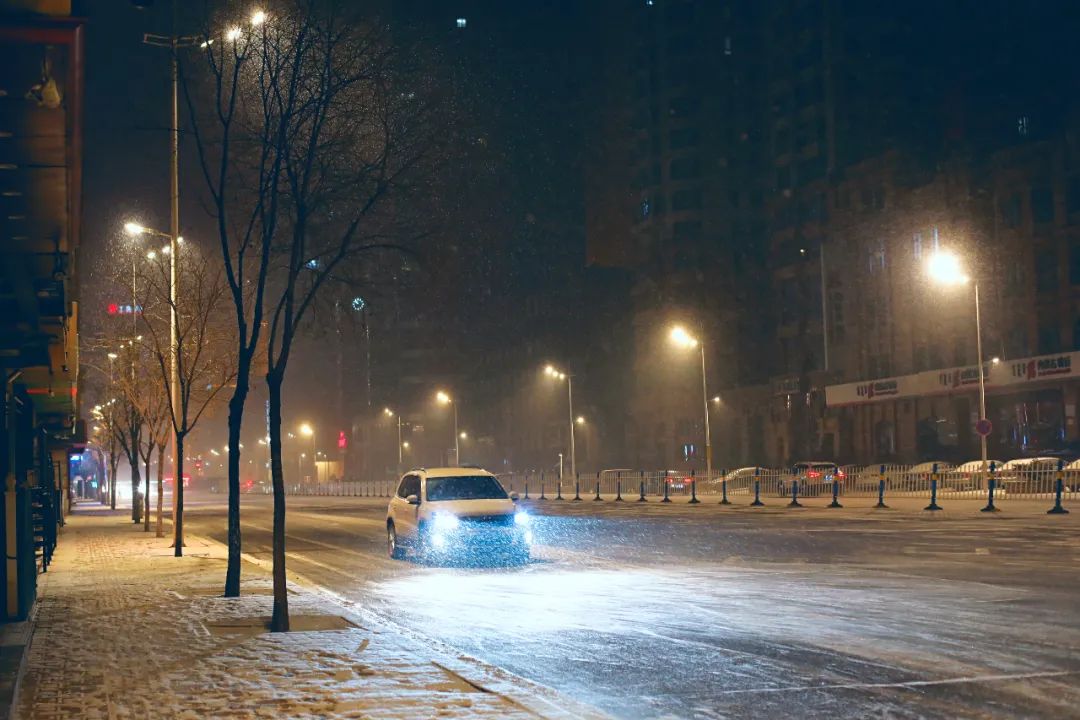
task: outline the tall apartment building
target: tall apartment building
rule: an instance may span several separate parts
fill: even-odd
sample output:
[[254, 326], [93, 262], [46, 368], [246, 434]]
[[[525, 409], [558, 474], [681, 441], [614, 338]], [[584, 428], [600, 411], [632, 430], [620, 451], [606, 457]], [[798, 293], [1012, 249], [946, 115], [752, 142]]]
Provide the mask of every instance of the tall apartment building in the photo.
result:
[[587, 174], [587, 256], [592, 265], [621, 268], [628, 276], [629, 291], [622, 304], [628, 321], [619, 347], [608, 360], [617, 367], [622, 360], [623, 391], [611, 396], [627, 408], [624, 419], [626, 454], [623, 462], [645, 466], [704, 463], [702, 412], [686, 413], [687, 408], [701, 408], [701, 364], [696, 353], [684, 353], [668, 344], [667, 333], [673, 323], [682, 323], [705, 342], [709, 387], [752, 383], [766, 377], [753, 355], [765, 327], [761, 317], [740, 311], [768, 290], [750, 281], [761, 272], [765, 244], [763, 175], [757, 170], [764, 158], [765, 141], [759, 121], [763, 102], [760, 24], [754, 7], [743, 2], [608, 2], [604, 16], [613, 19], [599, 63], [603, 103], [593, 125], [597, 144]]
[[[1076, 71], [1052, 59], [1078, 25], [1074, 7], [1032, 8], [1002, 1], [983, 4], [975, 16], [961, 8], [911, 2], [888, 10], [845, 0], [779, 0], [754, 4], [656, 0], [619, 5], [634, 25], [608, 56], [615, 77], [634, 78], [605, 128], [629, 116], [629, 128], [600, 155], [617, 164], [620, 142], [630, 153], [622, 192], [607, 191], [590, 203], [589, 258], [628, 268], [636, 277], [630, 308], [635, 328], [628, 445], [639, 448], [637, 464], [701, 468], [701, 453], [688, 459], [682, 450], [703, 438], [699, 371], [665, 344], [663, 329], [674, 319], [689, 319], [708, 343], [709, 388], [717, 388], [712, 421], [716, 465], [787, 462], [812, 456], [863, 461], [969, 455], [976, 444], [970, 421], [975, 399], [969, 386], [937, 392], [937, 399], [888, 407], [880, 393], [867, 408], [832, 406], [839, 387], [935, 370], [954, 376], [975, 357], [970, 303], [925, 286], [925, 260], [937, 248], [960, 252], [983, 283], [984, 331], [988, 358], [1037, 358], [1035, 366], [1075, 343], [1076, 300], [1071, 282], [1074, 156]], [[1001, 454], [1034, 450], [1036, 445], [1076, 439], [1075, 398], [1070, 391], [1038, 385], [1036, 401], [990, 401]], [[594, 176], [611, 182], [609, 166]]]

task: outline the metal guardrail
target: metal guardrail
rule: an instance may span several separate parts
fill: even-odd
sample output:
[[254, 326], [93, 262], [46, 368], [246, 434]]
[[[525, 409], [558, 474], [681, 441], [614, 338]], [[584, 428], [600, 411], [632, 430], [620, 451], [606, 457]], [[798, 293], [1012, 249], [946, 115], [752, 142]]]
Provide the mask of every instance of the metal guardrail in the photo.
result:
[[[501, 474], [497, 477], [506, 490], [528, 500], [592, 500], [637, 501], [641, 499], [704, 498], [746, 503], [758, 498], [808, 498], [833, 499], [835, 506], [844, 498], [878, 498], [882, 506], [886, 497], [924, 497], [932, 500], [954, 498], [988, 498], [991, 481], [994, 486], [993, 500], [989, 506], [1012, 499], [1056, 499], [1080, 492], [1080, 470], [1066, 470], [1050, 462], [1006, 463], [1001, 467], [971, 471], [942, 464], [935, 469], [933, 465], [893, 465], [841, 466], [837, 472], [808, 473], [778, 468], [743, 468], [729, 472], [722, 470], [707, 477], [679, 471], [608, 471], [568, 478], [549, 473]], [[396, 488], [396, 480], [386, 479], [288, 484], [285, 492], [291, 496], [390, 497]]]

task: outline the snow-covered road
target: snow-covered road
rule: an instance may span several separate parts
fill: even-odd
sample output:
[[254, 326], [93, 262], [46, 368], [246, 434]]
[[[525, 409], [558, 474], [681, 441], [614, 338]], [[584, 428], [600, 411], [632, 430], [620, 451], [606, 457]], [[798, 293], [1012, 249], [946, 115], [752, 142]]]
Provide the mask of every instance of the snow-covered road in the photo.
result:
[[[959, 512], [931, 518], [901, 513], [873, 518], [864, 513], [784, 512], [584, 503], [535, 505], [538, 546], [534, 562], [519, 568], [444, 568], [385, 560], [383, 550], [384, 500], [289, 498], [289, 568], [404, 626], [621, 717], [1080, 717], [1080, 572], [1080, 518], [1012, 512], [991, 518]], [[270, 519], [268, 498], [244, 497], [244, 550], [268, 558]], [[190, 508], [190, 531], [223, 539], [224, 511], [218, 498]]]

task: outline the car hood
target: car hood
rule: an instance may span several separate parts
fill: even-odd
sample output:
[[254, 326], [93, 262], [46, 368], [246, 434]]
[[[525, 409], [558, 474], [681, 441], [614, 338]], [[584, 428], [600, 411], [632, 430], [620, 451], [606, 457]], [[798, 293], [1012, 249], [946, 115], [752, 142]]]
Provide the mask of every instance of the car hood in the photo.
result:
[[485, 499], [483, 500], [465, 500], [431, 501], [427, 503], [428, 509], [433, 512], [446, 512], [461, 517], [503, 514], [513, 514], [516, 509], [515, 503], [509, 499]]

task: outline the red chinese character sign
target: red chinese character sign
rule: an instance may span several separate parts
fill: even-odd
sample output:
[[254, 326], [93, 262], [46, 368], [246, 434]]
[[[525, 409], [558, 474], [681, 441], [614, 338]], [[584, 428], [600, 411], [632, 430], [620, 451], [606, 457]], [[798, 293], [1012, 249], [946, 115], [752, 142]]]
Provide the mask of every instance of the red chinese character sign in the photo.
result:
[[345, 450], [347, 447], [347, 442], [346, 433], [343, 431], [339, 431], [337, 443], [338, 450]]

